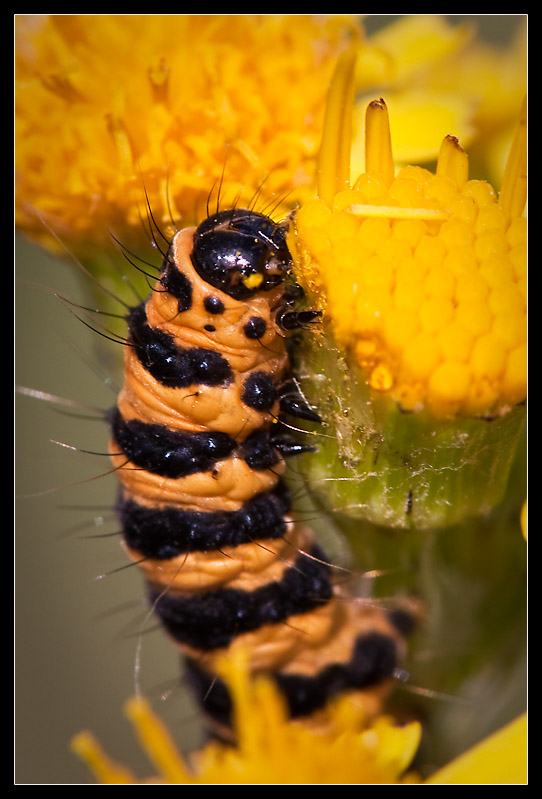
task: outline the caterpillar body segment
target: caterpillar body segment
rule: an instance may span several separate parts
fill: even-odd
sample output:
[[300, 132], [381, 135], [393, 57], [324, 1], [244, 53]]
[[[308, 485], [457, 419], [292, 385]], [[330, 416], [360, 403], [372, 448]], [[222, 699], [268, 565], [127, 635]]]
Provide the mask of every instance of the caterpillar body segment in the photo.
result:
[[120, 481], [118, 508], [126, 550], [145, 575], [149, 603], [185, 656], [189, 678], [204, 708], [220, 728], [228, 726], [232, 715], [226, 688], [217, 676], [219, 660], [233, 647], [244, 647], [253, 673], [271, 672], [282, 690], [293, 717], [317, 717], [336, 693], [361, 693], [369, 707], [379, 705], [403, 656], [403, 639], [390, 614], [344, 596], [332, 576], [332, 570], [309, 529], [292, 518], [290, 493], [283, 479], [285, 459], [313, 448], [295, 437], [278, 421], [285, 414], [318, 423], [318, 413], [307, 405], [290, 376], [287, 340], [290, 331], [314, 322], [319, 315], [297, 308], [302, 291], [291, 275], [291, 259], [285, 243], [285, 226], [252, 211], [237, 208], [210, 216], [198, 227], [181, 230], [173, 239], [150, 297], [129, 313], [129, 342], [125, 355], [125, 380], [116, 407], [110, 412], [111, 457]]

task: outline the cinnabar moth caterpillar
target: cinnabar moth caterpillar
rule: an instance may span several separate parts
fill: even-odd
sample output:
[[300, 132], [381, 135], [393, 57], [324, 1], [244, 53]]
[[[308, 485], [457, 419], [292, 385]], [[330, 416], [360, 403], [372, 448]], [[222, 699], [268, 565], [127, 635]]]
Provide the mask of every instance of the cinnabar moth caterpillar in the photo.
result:
[[339, 692], [360, 692], [375, 706], [389, 687], [402, 656], [403, 639], [393, 617], [378, 607], [347, 601], [311, 531], [292, 518], [290, 493], [282, 477], [286, 458], [311, 448], [295, 438], [279, 420], [289, 416], [319, 422], [318, 414], [306, 404], [289, 372], [288, 334], [318, 318], [319, 313], [298, 309], [303, 292], [293, 276], [291, 258], [286, 243], [287, 226], [251, 210], [238, 208], [209, 215], [198, 228], [184, 228], [173, 237], [151, 296], [129, 313], [124, 385], [111, 415], [111, 456], [121, 483], [117, 505], [127, 552], [146, 577], [149, 603], [185, 656], [188, 674], [205, 710], [222, 729], [230, 722], [229, 697], [216, 672], [218, 659], [234, 645], [247, 649], [252, 671], [271, 673], [282, 689], [293, 717], [314, 716]]

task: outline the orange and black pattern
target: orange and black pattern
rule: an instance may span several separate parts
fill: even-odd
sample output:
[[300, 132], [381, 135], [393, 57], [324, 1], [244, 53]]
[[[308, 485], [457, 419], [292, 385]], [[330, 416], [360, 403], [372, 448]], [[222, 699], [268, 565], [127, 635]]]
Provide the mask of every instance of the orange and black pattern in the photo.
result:
[[341, 692], [360, 692], [376, 705], [390, 684], [402, 653], [402, 638], [393, 615], [365, 604], [348, 601], [333, 580], [330, 567], [309, 530], [290, 516], [291, 498], [282, 476], [287, 458], [312, 448], [294, 437], [280, 420], [290, 417], [319, 422], [318, 414], [305, 403], [289, 373], [288, 334], [315, 321], [319, 313], [299, 308], [304, 293], [291, 274], [291, 259], [285, 242], [286, 226], [252, 211], [237, 209], [212, 214], [197, 228], [186, 228], [174, 236], [150, 297], [129, 314], [129, 339], [125, 354], [125, 382], [111, 416], [111, 455], [120, 480], [118, 507], [127, 552], [145, 574], [150, 605], [185, 656], [188, 676], [206, 711], [219, 726], [229, 724], [231, 708], [227, 691], [216, 675], [217, 660], [233, 646], [243, 646], [249, 654], [252, 671], [272, 673], [284, 693], [293, 717], [318, 716], [330, 698]]

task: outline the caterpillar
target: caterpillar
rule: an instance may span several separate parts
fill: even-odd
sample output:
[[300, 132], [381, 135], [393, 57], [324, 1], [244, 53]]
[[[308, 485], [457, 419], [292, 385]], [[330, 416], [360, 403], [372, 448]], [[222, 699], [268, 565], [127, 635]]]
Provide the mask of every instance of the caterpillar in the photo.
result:
[[295, 278], [286, 239], [288, 221], [277, 222], [250, 209], [236, 208], [209, 214], [199, 226], [178, 230], [170, 243], [150, 297], [129, 311], [123, 386], [110, 416], [110, 455], [119, 480], [117, 507], [127, 556], [143, 571], [149, 605], [183, 655], [187, 677], [203, 710], [216, 729], [227, 735], [231, 720], [231, 704], [224, 684], [217, 676], [218, 660], [234, 646], [246, 649], [252, 673], [272, 673], [284, 696], [292, 718], [323, 719], [328, 701], [341, 692], [363, 695], [368, 706], [377, 708], [390, 687], [404, 651], [402, 613], [348, 600], [310, 529], [292, 516], [292, 499], [284, 478], [286, 460], [313, 447], [292, 434], [287, 418], [321, 422], [317, 412], [306, 403], [291, 372], [289, 353], [296, 332], [318, 320], [319, 312], [303, 309], [304, 291]]

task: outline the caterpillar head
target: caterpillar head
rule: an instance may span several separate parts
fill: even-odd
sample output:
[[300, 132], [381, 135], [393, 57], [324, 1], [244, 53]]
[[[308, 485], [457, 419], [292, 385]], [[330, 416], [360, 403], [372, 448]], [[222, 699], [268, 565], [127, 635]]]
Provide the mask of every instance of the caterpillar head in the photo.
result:
[[200, 224], [194, 235], [194, 243], [191, 259], [195, 269], [206, 282], [237, 300], [245, 300], [261, 292], [270, 290], [281, 283], [291, 268], [291, 257], [286, 244], [286, 227], [261, 214], [245, 209], [231, 209], [215, 213]]

